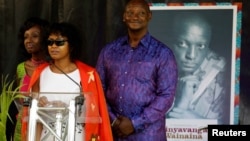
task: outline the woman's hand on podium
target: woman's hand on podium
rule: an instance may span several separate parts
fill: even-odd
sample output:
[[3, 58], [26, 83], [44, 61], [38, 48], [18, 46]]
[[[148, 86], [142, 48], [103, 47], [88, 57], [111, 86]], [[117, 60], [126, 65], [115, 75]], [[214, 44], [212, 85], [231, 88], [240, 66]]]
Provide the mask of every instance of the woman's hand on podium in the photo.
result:
[[59, 101], [52, 101], [48, 103], [50, 104], [45, 106], [56, 107], [64, 107], [69, 106], [67, 104], [63, 102], [58, 100]]
[[43, 96], [39, 98], [38, 105], [40, 107], [66, 107], [67, 105], [67, 104], [59, 100], [53, 101], [48, 101], [47, 97]]
[[49, 103], [48, 99], [46, 98], [48, 97], [43, 96], [39, 98], [38, 103], [39, 108], [40, 107], [44, 107], [48, 105]]

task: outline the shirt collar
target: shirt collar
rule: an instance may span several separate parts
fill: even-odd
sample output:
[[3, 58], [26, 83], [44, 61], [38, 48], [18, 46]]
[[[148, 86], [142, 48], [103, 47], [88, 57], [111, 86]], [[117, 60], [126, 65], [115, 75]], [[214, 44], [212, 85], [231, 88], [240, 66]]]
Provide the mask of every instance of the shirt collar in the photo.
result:
[[[148, 31], [141, 40], [139, 44], [139, 46], [143, 45], [141, 46], [148, 48], [149, 46], [149, 44], [151, 36], [149, 33]], [[129, 44], [129, 40], [128, 36], [125, 36], [121, 42], [121, 45], [128, 45]]]

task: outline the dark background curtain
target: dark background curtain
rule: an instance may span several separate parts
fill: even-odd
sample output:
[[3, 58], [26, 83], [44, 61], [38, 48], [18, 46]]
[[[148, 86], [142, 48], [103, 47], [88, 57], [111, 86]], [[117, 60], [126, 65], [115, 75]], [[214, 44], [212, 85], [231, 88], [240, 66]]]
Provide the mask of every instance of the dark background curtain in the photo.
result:
[[16, 65], [22, 60], [18, 51], [18, 43], [17, 36], [19, 28], [24, 21], [29, 17], [35, 16], [40, 17], [46, 19], [51, 22], [65, 21], [70, 22], [76, 25], [82, 33], [83, 47], [81, 51], [82, 52], [82, 56], [81, 60], [90, 65], [94, 66], [98, 56], [99, 52], [103, 45], [117, 37], [121, 35], [124, 30], [123, 25], [121, 22], [122, 10], [121, 10], [124, 6], [126, 0], [121, 1], [113, 0], [69, 0], [17, 0], [0, 0], [0, 40], [1, 52], [0, 56], [1, 60], [0, 68], [1, 74], [14, 74]]
[[[81, 51], [82, 55], [81, 60], [90, 65], [95, 66], [98, 55], [102, 47], [107, 43], [124, 34], [127, 31], [122, 22], [122, 10], [127, 0], [0, 0], [0, 75], [9, 75], [10, 77], [14, 77], [17, 64], [22, 61], [23, 61], [18, 50], [18, 44], [17, 35], [20, 25], [28, 18], [34, 16], [44, 18], [51, 22], [64, 21], [70, 22], [76, 25], [82, 33], [83, 46]], [[250, 0], [201, 0], [203, 1], [195, 0], [148, 0], [148, 2], [226, 2], [242, 2], [243, 6], [242, 29], [241, 58], [240, 89], [240, 124], [249, 124], [250, 110], [250, 95], [248, 90], [250, 81], [250, 67], [249, 63], [250, 45]]]

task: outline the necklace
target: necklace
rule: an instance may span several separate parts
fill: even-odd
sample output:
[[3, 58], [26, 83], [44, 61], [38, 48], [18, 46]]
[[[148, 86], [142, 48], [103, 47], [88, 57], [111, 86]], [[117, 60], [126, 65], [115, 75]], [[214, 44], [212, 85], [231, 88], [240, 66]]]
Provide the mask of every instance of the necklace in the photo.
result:
[[32, 62], [34, 66], [38, 66], [46, 61], [42, 60], [36, 60], [32, 58], [31, 57], [31, 62]]

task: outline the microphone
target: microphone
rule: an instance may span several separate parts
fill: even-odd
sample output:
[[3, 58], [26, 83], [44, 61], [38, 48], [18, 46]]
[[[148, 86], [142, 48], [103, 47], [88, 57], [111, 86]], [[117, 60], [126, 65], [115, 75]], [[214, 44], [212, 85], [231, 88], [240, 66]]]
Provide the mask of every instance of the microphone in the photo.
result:
[[66, 73], [56, 65], [55, 65], [53, 61], [50, 61], [50, 64], [53, 65], [61, 72], [73, 82], [80, 88], [80, 95], [75, 98], [75, 105], [76, 105], [80, 106], [78, 108], [78, 116], [80, 116], [82, 112], [82, 107], [84, 100], [84, 98], [82, 94], [83, 93], [81, 83], [80, 81], [80, 85], [72, 78]]

